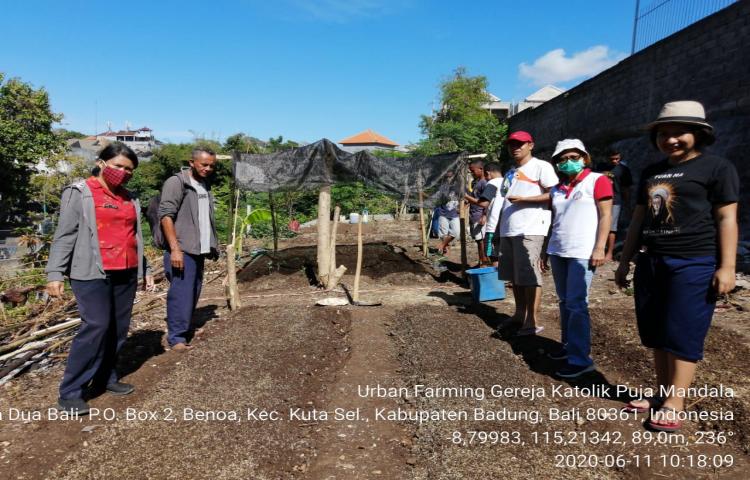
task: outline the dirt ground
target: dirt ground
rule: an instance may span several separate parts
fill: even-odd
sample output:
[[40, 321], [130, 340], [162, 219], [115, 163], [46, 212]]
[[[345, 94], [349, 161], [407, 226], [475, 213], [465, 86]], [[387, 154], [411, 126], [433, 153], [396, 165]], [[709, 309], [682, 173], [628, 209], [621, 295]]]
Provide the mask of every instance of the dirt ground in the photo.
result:
[[[138, 301], [149, 307], [134, 317], [131, 332], [119, 365], [125, 380], [136, 385], [136, 393], [126, 397], [99, 396], [90, 402], [100, 413], [92, 418], [58, 419], [51, 412], [64, 363], [44, 371], [32, 371], [0, 388], [0, 479], [204, 479], [332, 479], [595, 478], [599, 479], [694, 478], [750, 479], [750, 411], [748, 287], [739, 290], [728, 305], [718, 307], [695, 385], [726, 388], [722, 396], [710, 391], [689, 399], [690, 411], [710, 418], [687, 422], [678, 435], [646, 434], [643, 414], [622, 416], [619, 410], [628, 395], [615, 393], [618, 385], [651, 387], [654, 381], [649, 352], [639, 344], [630, 296], [614, 288], [612, 264], [597, 271], [590, 296], [595, 372], [566, 383], [553, 377], [560, 363], [548, 359], [545, 354], [559, 345], [558, 313], [551, 278], [545, 278], [541, 325], [546, 329], [537, 337], [515, 338], [512, 329], [494, 330], [513, 310], [512, 297], [476, 305], [461, 281], [457, 247], [446, 259], [420, 257], [416, 222], [368, 224], [361, 299], [382, 302], [381, 306], [318, 307], [314, 301], [331, 296], [346, 298], [343, 289], [324, 293], [311, 284], [315, 252], [314, 231], [280, 243], [279, 253], [259, 255], [240, 274], [242, 309], [231, 313], [226, 307], [219, 264], [209, 264], [204, 291], [195, 319], [202, 328], [192, 351], [182, 354], [164, 349], [164, 284], [158, 292], [139, 294]], [[352, 287], [356, 253], [353, 225], [341, 225], [337, 260], [348, 268], [342, 284]], [[476, 249], [469, 246], [470, 261], [475, 261]]]

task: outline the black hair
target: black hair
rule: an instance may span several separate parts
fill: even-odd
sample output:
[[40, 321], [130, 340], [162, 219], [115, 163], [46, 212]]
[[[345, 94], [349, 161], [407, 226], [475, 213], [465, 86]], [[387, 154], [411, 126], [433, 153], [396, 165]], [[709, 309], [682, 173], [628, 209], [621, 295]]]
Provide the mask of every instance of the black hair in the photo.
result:
[[620, 150], [614, 147], [609, 147], [606, 153], [607, 157], [610, 157], [616, 155], [621, 155], [621, 154]]
[[211, 149], [207, 147], [195, 147], [192, 151], [191, 155], [191, 159], [195, 159], [200, 153], [205, 153], [212, 156], [216, 157], [216, 153]]
[[479, 166], [480, 168], [484, 168], [484, 164], [483, 160], [477, 159], [473, 160], [468, 164], [471, 166]]
[[[712, 145], [715, 141], [715, 137], [712, 129], [707, 127], [698, 125], [682, 124], [695, 136], [695, 150], [702, 151], [705, 146]], [[656, 141], [659, 124], [656, 124], [650, 131], [650, 141], [658, 150], [658, 146]]]
[[120, 155], [124, 156], [133, 162], [134, 168], [137, 168], [139, 162], [136, 153], [126, 145], [120, 142], [113, 142], [102, 149], [98, 155], [98, 159], [105, 161], [105, 162]]
[[486, 173], [487, 172], [496, 172], [500, 173], [502, 172], [501, 167], [499, 163], [491, 162], [493, 163], [488, 163], [484, 168]]

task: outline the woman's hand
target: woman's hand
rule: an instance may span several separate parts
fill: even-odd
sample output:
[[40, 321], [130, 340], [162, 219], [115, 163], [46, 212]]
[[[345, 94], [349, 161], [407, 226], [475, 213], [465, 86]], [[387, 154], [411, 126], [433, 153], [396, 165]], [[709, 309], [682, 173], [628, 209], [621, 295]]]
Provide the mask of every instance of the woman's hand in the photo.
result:
[[733, 290], [735, 286], [736, 278], [734, 268], [728, 267], [720, 267], [714, 274], [712, 282], [712, 285], [717, 295], [723, 295], [727, 294]]
[[64, 282], [60, 281], [52, 281], [47, 283], [46, 287], [46, 291], [49, 296], [58, 298], [63, 296], [64, 290]]
[[147, 291], [152, 292], [156, 290], [155, 285], [154, 276], [149, 274], [145, 276], [144, 283], [144, 289]]
[[630, 265], [629, 262], [621, 262], [618, 267], [615, 273], [615, 281], [616, 285], [620, 288], [626, 288], [630, 285], [627, 279], [630, 269]]
[[606, 262], [605, 255], [605, 248], [595, 248], [592, 253], [590, 260], [590, 267], [597, 267], [602, 265]]

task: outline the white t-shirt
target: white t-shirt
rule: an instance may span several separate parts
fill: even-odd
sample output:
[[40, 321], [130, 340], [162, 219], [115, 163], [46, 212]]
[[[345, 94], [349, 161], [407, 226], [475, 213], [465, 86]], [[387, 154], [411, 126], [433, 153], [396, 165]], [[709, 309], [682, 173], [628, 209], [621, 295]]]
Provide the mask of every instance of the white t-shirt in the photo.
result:
[[539, 235], [546, 236], [549, 229], [551, 215], [547, 203], [531, 203], [523, 202], [511, 203], [506, 199], [510, 196], [516, 196], [525, 197], [541, 195], [544, 191], [558, 184], [559, 180], [552, 165], [545, 161], [533, 157], [522, 166], [513, 168], [505, 177], [503, 188], [505, 200], [501, 216], [500, 231], [500, 236], [506, 237]]
[[504, 199], [502, 192], [503, 177], [495, 178], [488, 181], [488, 185], [492, 185], [497, 190], [494, 197], [487, 208], [487, 218], [483, 233], [495, 233], [496, 231]]
[[[596, 241], [599, 217], [596, 202], [596, 193], [597, 183], [603, 175], [596, 173], [588, 173], [585, 178], [578, 183], [569, 191], [559, 186], [553, 188], [551, 192], [552, 206], [555, 215], [547, 252], [552, 255], [568, 258], [587, 259], [591, 257]], [[607, 195], [611, 197], [611, 188], [608, 184], [609, 189]]]
[[208, 192], [204, 187], [203, 183], [191, 178], [191, 183], [198, 195], [198, 212], [201, 254], [207, 254], [211, 253], [211, 234], [210, 211], [210, 204]]

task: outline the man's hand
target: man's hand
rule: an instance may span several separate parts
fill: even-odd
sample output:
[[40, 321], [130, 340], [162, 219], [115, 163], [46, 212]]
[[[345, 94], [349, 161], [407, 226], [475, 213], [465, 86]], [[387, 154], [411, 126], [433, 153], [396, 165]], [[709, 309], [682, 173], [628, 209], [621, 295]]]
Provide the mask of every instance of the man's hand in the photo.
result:
[[487, 220], [487, 219], [486, 215], [482, 215], [479, 221], [479, 225], [485, 225]]
[[184, 260], [183, 253], [181, 249], [177, 248], [178, 249], [172, 249], [170, 253], [170, 263], [173, 269], [178, 270], [182, 270], [184, 267]]
[[550, 269], [548, 261], [549, 257], [548, 253], [543, 252], [540, 254], [539, 261], [539, 267], [542, 272], [546, 272]]
[[64, 282], [60, 281], [52, 281], [47, 283], [46, 290], [49, 296], [58, 298], [62, 297], [64, 290]]
[[507, 196], [506, 199], [507, 200], [511, 203], [515, 203], [523, 201], [523, 197], [517, 196]]
[[630, 266], [629, 262], [621, 262], [618, 267], [615, 273], [615, 284], [621, 289], [629, 287], [629, 283], [627, 279], [627, 274], [628, 276], [630, 270]]

